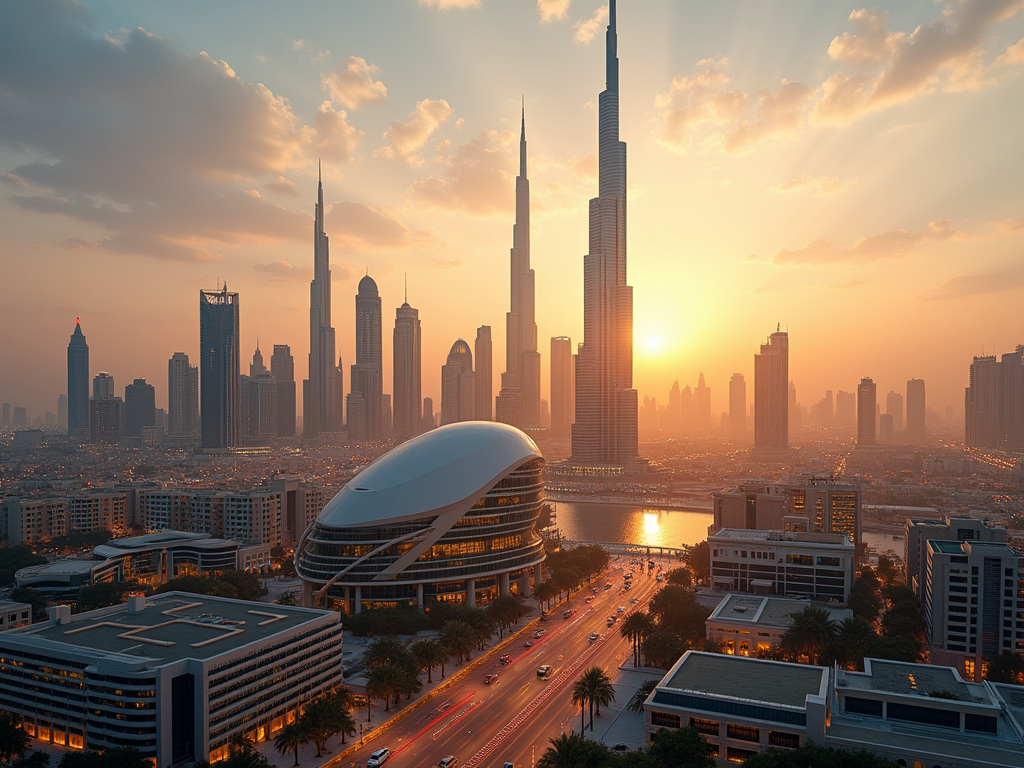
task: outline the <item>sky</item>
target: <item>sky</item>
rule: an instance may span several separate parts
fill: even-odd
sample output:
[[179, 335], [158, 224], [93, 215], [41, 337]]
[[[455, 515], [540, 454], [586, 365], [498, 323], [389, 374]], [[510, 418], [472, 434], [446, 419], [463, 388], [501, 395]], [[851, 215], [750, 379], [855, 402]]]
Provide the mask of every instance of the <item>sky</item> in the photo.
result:
[[[66, 345], [79, 316], [90, 346], [90, 368], [112, 373], [118, 390], [140, 376], [156, 386], [158, 407], [167, 404], [167, 359], [178, 350], [198, 359], [198, 292], [224, 284], [240, 294], [242, 370], [259, 344], [268, 360], [274, 344], [290, 344], [299, 380], [306, 375], [317, 163], [321, 160], [333, 274], [333, 322], [346, 372], [354, 357], [354, 294], [365, 272], [379, 283], [383, 305], [385, 393], [391, 390], [391, 331], [405, 280], [422, 322], [423, 393], [439, 405], [441, 364], [456, 338], [472, 341], [479, 325], [493, 326], [495, 388], [503, 365], [521, 99], [526, 111], [539, 346], [546, 398], [550, 338], [563, 334], [582, 342], [582, 275], [589, 198], [596, 196], [597, 94], [603, 89], [606, 6], [596, 0], [400, 0], [308, 2], [0, 0], [0, 399], [42, 416], [66, 389]], [[873, 376], [881, 399], [913, 377], [926, 379], [929, 406], [961, 412], [971, 356], [1009, 352], [1024, 340], [1024, 5], [1020, 0], [904, 0], [867, 6], [858, 2], [619, 0], [621, 137], [628, 145], [629, 212], [628, 281], [634, 288], [634, 386], [664, 404], [673, 380], [693, 386], [703, 371], [718, 414], [727, 408], [728, 378], [743, 372], [753, 399], [753, 354], [777, 326], [790, 333], [790, 375], [805, 406]]]

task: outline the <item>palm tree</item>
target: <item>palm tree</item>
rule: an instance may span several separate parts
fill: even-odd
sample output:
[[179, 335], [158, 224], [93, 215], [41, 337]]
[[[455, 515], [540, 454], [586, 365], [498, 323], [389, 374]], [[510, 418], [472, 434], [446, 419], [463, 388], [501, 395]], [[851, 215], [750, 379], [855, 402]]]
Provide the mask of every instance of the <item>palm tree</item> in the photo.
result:
[[499, 596], [487, 604], [486, 609], [487, 614], [496, 622], [499, 628], [499, 638], [503, 638], [504, 630], [520, 620], [527, 612], [520, 599], [510, 594], [499, 595]]
[[534, 588], [534, 592], [533, 596], [537, 600], [538, 604], [545, 603], [549, 609], [551, 601], [558, 595], [559, 591], [552, 582], [549, 580], [537, 584]]
[[584, 671], [578, 683], [582, 683], [586, 691], [586, 698], [590, 707], [590, 728], [592, 732], [596, 706], [596, 713], [599, 717], [601, 704], [610, 705], [615, 699], [614, 689], [610, 678], [600, 666], [593, 666]]
[[310, 736], [302, 725], [301, 720], [297, 720], [284, 726], [275, 739], [274, 745], [279, 754], [283, 756], [289, 752], [294, 752], [294, 766], [299, 766], [299, 749], [311, 740]]
[[641, 611], [637, 611], [624, 618], [619, 631], [622, 637], [631, 641], [633, 645], [633, 666], [639, 666], [641, 642], [647, 638], [655, 628], [654, 621], [650, 615]]
[[537, 763], [537, 768], [583, 768], [587, 765], [588, 745], [582, 735], [564, 734], [550, 739], [551, 746], [543, 754]]
[[626, 707], [627, 710], [637, 713], [643, 712], [643, 704], [659, 683], [659, 679], [648, 679], [643, 682], [631, 698]]
[[227, 743], [229, 756], [240, 754], [247, 754], [254, 751], [253, 743], [250, 737], [243, 732], [239, 731], [231, 735]]
[[453, 620], [446, 622], [441, 628], [439, 635], [439, 641], [448, 649], [454, 652], [459, 662], [468, 659], [472, 649], [476, 646], [478, 637], [477, 633], [472, 626], [462, 621]]
[[386, 712], [390, 711], [390, 703], [392, 698], [401, 694], [405, 683], [405, 675], [400, 667], [394, 664], [384, 664], [371, 670], [368, 677], [367, 690], [369, 697], [384, 700]]
[[797, 653], [805, 653], [813, 664], [818, 663], [819, 658], [827, 648], [831, 648], [836, 632], [836, 623], [827, 609], [816, 606], [809, 606], [796, 613], [791, 614], [792, 624], [782, 638], [782, 646]]
[[864, 619], [858, 616], [842, 619], [836, 626], [834, 641], [834, 655], [843, 666], [853, 665], [859, 668], [863, 666], [863, 659], [876, 635], [870, 624]]
[[444, 674], [444, 664], [448, 658], [448, 653], [443, 645], [435, 640], [428, 639], [418, 641], [412, 645], [410, 650], [419, 665], [420, 669], [425, 669], [428, 673], [428, 683], [432, 683], [432, 668], [440, 665], [443, 679]]
[[589, 691], [584, 681], [581, 676], [574, 685], [572, 693], [572, 702], [574, 705], [578, 704], [581, 708], [581, 739], [585, 731], [585, 720], [586, 704], [588, 700]]
[[28, 734], [22, 727], [21, 716], [0, 710], [0, 762], [7, 763], [25, 754], [30, 745], [30, 738]]
[[363, 660], [367, 666], [372, 667], [378, 666], [388, 663], [401, 663], [408, 655], [408, 651], [403, 643], [395, 637], [381, 637], [374, 640], [367, 649], [363, 656]]

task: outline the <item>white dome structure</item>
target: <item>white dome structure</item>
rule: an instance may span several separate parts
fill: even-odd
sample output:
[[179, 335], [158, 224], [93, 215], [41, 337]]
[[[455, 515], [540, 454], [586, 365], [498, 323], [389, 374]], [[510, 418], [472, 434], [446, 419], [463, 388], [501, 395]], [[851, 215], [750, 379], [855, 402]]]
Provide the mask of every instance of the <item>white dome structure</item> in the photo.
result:
[[543, 544], [534, 527], [543, 501], [543, 457], [533, 440], [514, 427], [494, 422], [461, 422], [436, 429], [403, 443], [359, 472], [327, 505], [303, 535], [296, 549], [296, 570], [303, 580], [306, 605], [322, 604], [357, 613], [367, 606], [428, 605], [435, 602], [463, 602], [472, 606], [505, 592], [531, 593], [535, 569], [544, 558]]

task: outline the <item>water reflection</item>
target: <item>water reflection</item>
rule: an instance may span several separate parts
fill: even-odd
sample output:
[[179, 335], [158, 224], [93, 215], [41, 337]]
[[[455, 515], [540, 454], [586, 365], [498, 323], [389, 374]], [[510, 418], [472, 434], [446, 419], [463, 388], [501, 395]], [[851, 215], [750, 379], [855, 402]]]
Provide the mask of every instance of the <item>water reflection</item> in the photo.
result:
[[683, 544], [692, 545], [707, 539], [707, 530], [713, 521], [713, 515], [709, 512], [669, 510], [622, 504], [607, 504], [588, 502], [556, 502], [557, 521], [563, 537], [567, 539], [632, 543], [639, 543], [652, 546], [678, 547]]
[[643, 514], [643, 539], [642, 543], [650, 545], [657, 545], [662, 543], [658, 540], [660, 532], [659, 520], [657, 512], [649, 512], [645, 510]]

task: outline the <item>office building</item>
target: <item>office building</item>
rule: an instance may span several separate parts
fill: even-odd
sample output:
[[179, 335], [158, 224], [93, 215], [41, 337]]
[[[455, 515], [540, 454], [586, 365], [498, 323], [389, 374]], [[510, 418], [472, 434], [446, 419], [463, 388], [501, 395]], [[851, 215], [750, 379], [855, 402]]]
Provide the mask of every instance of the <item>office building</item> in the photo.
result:
[[128, 495], [123, 492], [114, 492], [96, 491], [96, 492], [72, 494], [65, 498], [67, 509], [69, 533], [91, 533], [95, 531], [109, 531], [115, 534], [123, 534], [127, 527]]
[[407, 296], [402, 306], [397, 308], [393, 336], [393, 424], [395, 440], [401, 442], [422, 432], [421, 331], [418, 310], [408, 305]]
[[907, 382], [906, 397], [906, 438], [908, 443], [915, 444], [921, 444], [925, 437], [925, 419], [926, 413], [925, 382], [920, 379], [912, 379]]
[[[381, 301], [376, 283], [368, 274], [360, 280], [355, 302], [356, 362], [351, 368], [351, 392], [360, 394], [365, 415], [364, 440], [375, 441], [382, 437], [382, 330]], [[349, 436], [352, 440], [353, 431], [350, 427]]]
[[385, 393], [381, 399], [381, 439], [390, 440], [393, 435], [392, 404], [391, 394]]
[[746, 383], [742, 373], [734, 373], [730, 379], [729, 394], [729, 426], [732, 431], [738, 434], [745, 433], [747, 429], [746, 408]]
[[25, 499], [14, 497], [9, 497], [0, 502], [2, 517], [6, 522], [6, 542], [11, 546], [39, 544], [68, 534], [68, 514], [67, 501], [63, 499]]
[[1000, 424], [999, 435], [1000, 445], [1007, 451], [1024, 451], [1024, 345], [1018, 345], [1013, 353], [1002, 354], [1000, 364]]
[[[341, 653], [342, 629], [338, 613], [174, 592], [149, 597], [133, 593], [125, 604], [73, 615], [68, 605], [49, 608], [49, 621], [0, 634], [0, 707], [22, 717], [31, 738], [76, 750], [100, 751], [117, 747], [134, 747], [161, 767], [208, 759], [212, 762], [227, 757], [230, 739], [241, 736], [258, 743], [274, 737], [284, 725], [294, 721], [305, 704], [342, 683]], [[125, 711], [132, 711], [131, 728], [125, 727]], [[46, 684], [25, 687], [26, 677]], [[272, 667], [277, 674], [263, 674]]]
[[768, 343], [761, 345], [759, 354], [754, 355], [754, 449], [760, 453], [777, 453], [788, 449], [788, 429], [789, 425], [788, 402], [788, 332], [778, 331], [770, 335]]
[[28, 422], [27, 409], [23, 406], [14, 406], [11, 425], [15, 428], [28, 428]]
[[303, 383], [303, 436], [308, 440], [315, 440], [321, 432], [334, 432], [340, 430], [341, 415], [335, 413], [336, 405], [335, 331], [332, 326], [331, 309], [331, 277], [329, 255], [329, 239], [324, 230], [324, 207], [322, 178], [318, 172], [318, 193], [314, 217], [314, 275], [310, 288], [310, 350], [308, 360], [308, 377]]
[[806, 597], [812, 599], [847, 604], [854, 580], [855, 551], [853, 544], [845, 534], [730, 529], [726, 528], [710, 536], [712, 587], [718, 590]]
[[869, 378], [863, 378], [857, 388], [857, 446], [872, 446], [876, 444], [876, 384]]
[[[511, 252], [510, 310], [506, 315], [506, 364], [495, 406], [497, 420], [521, 428], [540, 427], [540, 356], [537, 346], [537, 329], [535, 319], [535, 273], [530, 264], [530, 240], [529, 181], [527, 175], [527, 145], [525, 135], [525, 110], [523, 108], [520, 141], [519, 173], [515, 182], [516, 209], [513, 230], [513, 245]], [[478, 355], [477, 364], [479, 369], [481, 362]]]
[[852, 752], [866, 751], [899, 766], [922, 768], [1019, 768], [1024, 765], [1024, 686], [965, 682], [953, 668], [867, 658], [862, 672], [743, 657], [688, 651], [665, 675], [644, 703], [646, 741], [661, 728], [693, 727], [706, 737], [718, 766], [723, 768], [749, 759], [773, 747], [794, 748], [807, 744]]
[[168, 436], [172, 438], [192, 438], [198, 434], [199, 426], [199, 413], [198, 409], [199, 393], [199, 369], [191, 365], [187, 353], [175, 352], [168, 362]]
[[240, 403], [239, 294], [227, 292], [226, 283], [220, 291], [200, 291], [200, 388], [201, 444], [204, 451], [223, 451], [240, 445], [241, 410]]
[[7, 630], [30, 625], [33, 618], [31, 604], [4, 600], [0, 600], [0, 632]]
[[996, 356], [974, 357], [970, 370], [970, 382], [965, 391], [965, 442], [968, 447], [989, 448], [999, 448], [1012, 451], [1024, 450], [1024, 345], [1017, 347], [1015, 352], [1002, 355], [998, 362]]
[[836, 395], [836, 426], [845, 429], [855, 429], [857, 425], [857, 394], [851, 393], [840, 390]]
[[755, 656], [781, 648], [783, 637], [793, 624], [793, 615], [810, 606], [828, 612], [829, 619], [837, 623], [854, 616], [851, 609], [838, 607], [835, 603], [814, 603], [806, 600], [767, 596], [756, 596], [740, 594], [729, 594], [719, 604], [705, 622], [707, 639], [721, 643], [724, 651], [729, 654], [743, 656]]
[[276, 382], [264, 363], [261, 351], [258, 346], [252, 360], [248, 377], [242, 376], [242, 430], [244, 443], [251, 445], [268, 445], [277, 437], [277, 391]]
[[543, 458], [533, 441], [517, 429], [497, 422], [474, 422], [448, 425], [411, 439], [368, 465], [359, 475], [358, 490], [350, 483], [329, 502], [297, 546], [296, 568], [303, 581], [303, 605], [324, 605], [349, 614], [380, 605], [430, 606], [435, 603], [459, 603], [474, 607], [503, 594], [529, 595], [540, 578], [539, 566], [544, 558], [543, 543], [535, 529], [543, 500]]
[[92, 397], [96, 399], [110, 399], [115, 397], [115, 385], [113, 377], [105, 371], [102, 371], [97, 373], [93, 380], [93, 393]]
[[441, 375], [442, 400], [441, 405], [441, 425], [473, 420], [475, 412], [475, 378], [473, 367], [472, 354], [467, 343], [459, 338], [453, 345], [447, 358], [446, 364], [442, 366]]
[[93, 397], [89, 400], [90, 420], [90, 442], [103, 444], [116, 445], [120, 443], [122, 435], [123, 403], [122, 399], [114, 395], [114, 378], [105, 372], [100, 372], [93, 378]]
[[886, 413], [892, 417], [892, 428], [894, 432], [900, 432], [904, 430], [904, 398], [902, 394], [891, 390], [886, 397]]
[[904, 561], [906, 584], [923, 599], [924, 589], [924, 568], [927, 561], [927, 552], [928, 542], [932, 540], [945, 541], [976, 541], [1002, 544], [1007, 542], [1007, 532], [1005, 528], [990, 525], [984, 522], [968, 517], [946, 516], [941, 519], [907, 519], [905, 523]]
[[345, 427], [344, 419], [345, 409], [344, 366], [342, 357], [339, 356], [337, 365], [335, 371], [335, 425], [337, 430], [343, 430]]
[[565, 335], [551, 338], [550, 380], [551, 434], [556, 437], [565, 438], [570, 437], [574, 411], [574, 366], [571, 339]]
[[576, 366], [575, 420], [572, 426], [572, 462], [578, 465], [605, 465], [620, 466], [633, 464], [638, 458], [638, 397], [633, 385], [632, 341], [633, 337], [633, 292], [627, 281], [627, 213], [626, 144], [619, 139], [619, 79], [615, 1], [609, 4], [609, 22], [606, 34], [606, 88], [598, 98], [599, 141], [598, 146], [599, 197], [591, 199], [589, 206], [590, 235], [588, 252], [584, 259], [584, 340], [578, 351]]
[[708, 429], [711, 425], [711, 389], [706, 386], [704, 377], [702, 371], [699, 376], [697, 385], [693, 392], [693, 426], [699, 429]]
[[[276, 384], [276, 403], [277, 437], [293, 437], [297, 434], [296, 427], [296, 387], [294, 371], [294, 360], [289, 345], [275, 344], [271, 358], [271, 367], [270, 372]], [[340, 418], [340, 411], [335, 409], [336, 418]], [[336, 387], [340, 387], [341, 382], [336, 379]]]
[[493, 370], [492, 336], [490, 326], [480, 326], [477, 331], [474, 347], [474, 352], [476, 364], [475, 420], [486, 421], [493, 421], [494, 413], [493, 407], [494, 400], [492, 374]]
[[155, 388], [143, 379], [137, 378], [129, 385], [125, 387], [125, 393], [122, 428], [123, 436], [131, 440], [141, 441], [143, 428], [156, 425]]
[[360, 443], [367, 440], [366, 404], [361, 393], [353, 390], [346, 397], [346, 426], [348, 443]]
[[430, 430], [435, 428], [438, 426], [433, 406], [433, 400], [429, 397], [425, 397], [423, 400], [423, 415], [424, 423], [423, 427], [424, 431]]
[[85, 441], [90, 438], [89, 421], [89, 347], [80, 325], [80, 319], [77, 319], [75, 328], [69, 342], [67, 351], [68, 401], [68, 436]]

